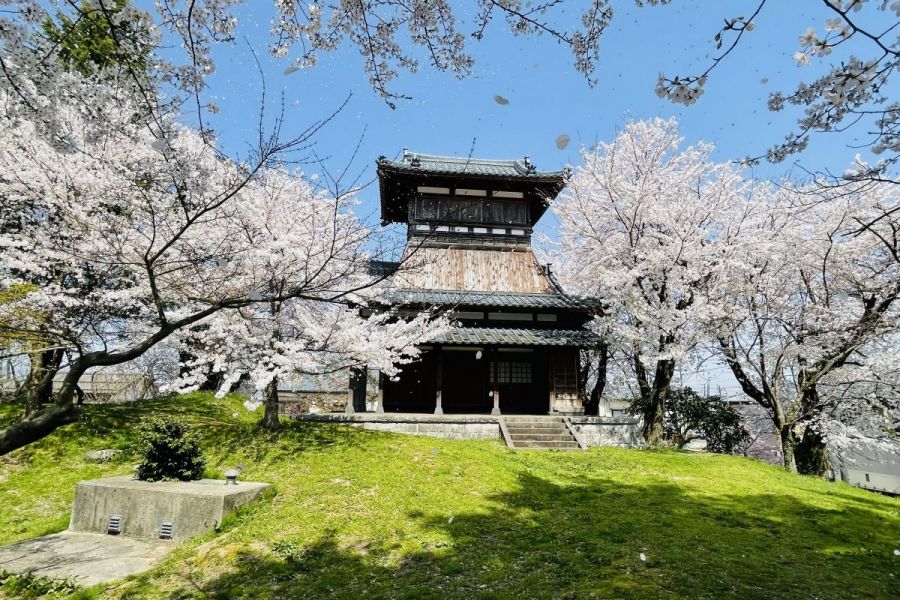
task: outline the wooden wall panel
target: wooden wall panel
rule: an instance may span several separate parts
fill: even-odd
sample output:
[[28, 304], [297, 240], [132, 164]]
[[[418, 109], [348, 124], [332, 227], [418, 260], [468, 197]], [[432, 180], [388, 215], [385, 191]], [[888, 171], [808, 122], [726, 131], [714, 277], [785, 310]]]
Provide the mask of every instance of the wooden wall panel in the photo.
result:
[[546, 276], [542, 272], [531, 250], [502, 250], [463, 248], [419, 248], [393, 278], [396, 286], [406, 288], [471, 291], [531, 293], [551, 293], [553, 289]]

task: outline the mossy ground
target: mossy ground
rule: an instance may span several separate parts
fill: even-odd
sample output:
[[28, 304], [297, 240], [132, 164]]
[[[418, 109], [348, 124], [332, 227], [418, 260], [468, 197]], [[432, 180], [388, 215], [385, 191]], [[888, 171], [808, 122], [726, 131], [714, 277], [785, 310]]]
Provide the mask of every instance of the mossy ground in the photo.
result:
[[[248, 465], [243, 478], [275, 483], [276, 494], [240, 512], [221, 529], [180, 546], [158, 568], [129, 580], [89, 590], [83, 595], [107, 598], [630, 598], [900, 598], [900, 501], [844, 486], [789, 474], [769, 465], [729, 456], [599, 448], [586, 452], [511, 452], [498, 442], [462, 442], [370, 432], [334, 425], [292, 423], [276, 434], [260, 430], [236, 397], [217, 400], [202, 393], [126, 406], [87, 407], [83, 420], [0, 460], [0, 544], [65, 529], [76, 480], [129, 472], [136, 460], [131, 447], [135, 425], [147, 414], [176, 417], [199, 428], [211, 470], [219, 472], [239, 462]], [[123, 448], [122, 460], [102, 465], [88, 463], [83, 452], [101, 448]]]

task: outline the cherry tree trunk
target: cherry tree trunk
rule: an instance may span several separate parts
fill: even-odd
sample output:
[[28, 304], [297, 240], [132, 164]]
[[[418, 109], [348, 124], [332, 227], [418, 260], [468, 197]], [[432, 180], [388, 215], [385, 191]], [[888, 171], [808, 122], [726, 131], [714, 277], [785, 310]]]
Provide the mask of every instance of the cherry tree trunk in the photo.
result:
[[654, 401], [646, 405], [643, 416], [643, 431], [645, 439], [648, 445], [653, 446], [659, 446], [663, 441], [663, 407], [661, 403]]
[[783, 456], [784, 468], [790, 472], [797, 473], [797, 466], [795, 454], [795, 450], [797, 443], [791, 425], [782, 425], [779, 430], [780, 439]]
[[[590, 391], [586, 396], [584, 404], [585, 414], [595, 416], [599, 414], [600, 402], [606, 383], [608, 366], [609, 348], [607, 344], [601, 344], [598, 350], [596, 373], [596, 379], [593, 386]], [[583, 371], [582, 381], [587, 382], [590, 364], [589, 362], [590, 354], [588, 354], [585, 361]]]
[[648, 445], [655, 446], [662, 443], [664, 434], [663, 422], [665, 411], [665, 405], [668, 397], [675, 364], [673, 360], [659, 360], [656, 366], [653, 383], [649, 388], [650, 392], [648, 396], [642, 399], [643, 433]]
[[279, 416], [278, 387], [278, 379], [276, 376], [266, 387], [265, 391], [264, 410], [264, 414], [259, 424], [266, 429], [274, 430], [280, 428], [281, 424]]
[[63, 353], [62, 349], [55, 349], [43, 351], [31, 356], [31, 363], [29, 373], [24, 385], [25, 416], [32, 415], [52, 401], [53, 379], [58, 372], [62, 359]]
[[45, 437], [60, 427], [77, 421], [79, 414], [79, 409], [74, 403], [75, 390], [79, 379], [87, 368], [73, 365], [69, 370], [58, 394], [55, 403], [45, 408], [40, 409], [0, 431], [0, 456], [7, 454], [12, 451]]
[[828, 462], [826, 448], [824, 441], [819, 433], [815, 431], [811, 428], [807, 426], [802, 437], [796, 445], [794, 451], [794, 455], [797, 472], [804, 474], [818, 476], [823, 476], [829, 467]]
[[59, 405], [55, 404], [37, 411], [19, 421], [0, 431], [0, 456], [4, 455], [15, 450], [45, 437], [61, 426], [77, 421], [79, 412], [74, 403], [70, 403]]

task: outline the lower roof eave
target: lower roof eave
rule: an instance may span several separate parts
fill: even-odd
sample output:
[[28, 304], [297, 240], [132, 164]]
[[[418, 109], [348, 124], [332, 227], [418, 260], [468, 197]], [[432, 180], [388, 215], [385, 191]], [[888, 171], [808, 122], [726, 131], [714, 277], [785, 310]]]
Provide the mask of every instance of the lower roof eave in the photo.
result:
[[568, 347], [587, 348], [597, 346], [603, 339], [594, 333], [584, 329], [536, 329], [514, 328], [474, 327], [455, 327], [432, 339], [429, 343], [454, 346], [490, 346], [513, 347]]

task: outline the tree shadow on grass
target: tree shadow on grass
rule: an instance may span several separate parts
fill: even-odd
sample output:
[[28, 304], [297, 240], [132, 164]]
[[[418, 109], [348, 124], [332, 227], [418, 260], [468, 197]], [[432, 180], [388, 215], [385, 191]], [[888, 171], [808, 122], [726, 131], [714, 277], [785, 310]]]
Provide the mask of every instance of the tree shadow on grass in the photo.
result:
[[[893, 550], [897, 546], [900, 517], [854, 504], [835, 511], [817, 507], [790, 496], [760, 494], [735, 496], [694, 493], [670, 483], [625, 485], [596, 477], [565, 486], [525, 473], [515, 491], [491, 497], [491, 511], [447, 517], [424, 510], [408, 515], [428, 532], [411, 552], [376, 539], [347, 540], [333, 534], [314, 540], [260, 540], [269, 550], [242, 548], [225, 572], [209, 580], [200, 574], [169, 593], [170, 598], [202, 597], [241, 598], [628, 598], [887, 598], [900, 596], [900, 576]], [[137, 581], [137, 591], [151, 579]]]
[[205, 441], [226, 462], [238, 459], [249, 461], [251, 465], [262, 463], [275, 464], [281, 462], [294, 460], [304, 453], [326, 451], [341, 447], [353, 447], [365, 445], [369, 432], [360, 431], [348, 426], [284, 421], [280, 429], [273, 431], [267, 430], [254, 423], [249, 424], [232, 425], [217, 432], [213, 435], [208, 434], [204, 435]]

